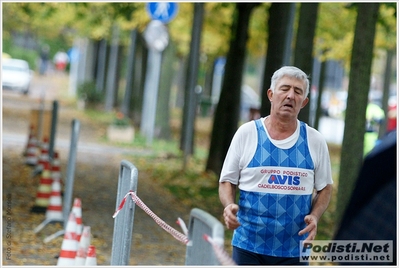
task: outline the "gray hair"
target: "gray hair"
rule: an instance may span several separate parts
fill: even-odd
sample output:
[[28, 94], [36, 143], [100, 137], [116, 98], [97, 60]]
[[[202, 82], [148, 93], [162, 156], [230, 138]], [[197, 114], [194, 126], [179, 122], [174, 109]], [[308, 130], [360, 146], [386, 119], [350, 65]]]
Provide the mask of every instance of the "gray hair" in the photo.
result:
[[307, 75], [300, 69], [296, 67], [292, 66], [284, 66], [282, 67], [276, 71], [274, 73], [271, 80], [271, 84], [270, 89], [274, 92], [277, 83], [282, 77], [286, 76], [294, 78], [301, 80], [305, 82], [305, 99], [308, 95], [309, 91], [309, 80]]

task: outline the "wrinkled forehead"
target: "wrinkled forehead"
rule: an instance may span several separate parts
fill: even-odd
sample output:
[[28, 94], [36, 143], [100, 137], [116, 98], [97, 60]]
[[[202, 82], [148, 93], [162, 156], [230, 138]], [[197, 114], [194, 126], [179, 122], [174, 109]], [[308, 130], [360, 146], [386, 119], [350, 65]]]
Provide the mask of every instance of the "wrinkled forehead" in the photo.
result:
[[306, 89], [306, 81], [302, 79], [295, 76], [284, 75], [279, 79], [276, 82], [276, 87], [278, 88], [284, 85], [292, 86], [302, 89], [304, 92]]

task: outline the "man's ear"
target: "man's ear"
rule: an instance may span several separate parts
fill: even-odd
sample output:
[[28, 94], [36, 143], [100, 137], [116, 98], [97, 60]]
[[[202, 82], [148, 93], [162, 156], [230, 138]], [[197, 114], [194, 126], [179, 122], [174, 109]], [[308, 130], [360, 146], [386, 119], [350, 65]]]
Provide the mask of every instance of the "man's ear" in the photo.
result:
[[303, 102], [301, 108], [301, 109], [307, 105], [309, 101], [309, 99], [307, 96], [306, 98]]
[[271, 103], [272, 101], [273, 91], [269, 88], [267, 92], [268, 98]]

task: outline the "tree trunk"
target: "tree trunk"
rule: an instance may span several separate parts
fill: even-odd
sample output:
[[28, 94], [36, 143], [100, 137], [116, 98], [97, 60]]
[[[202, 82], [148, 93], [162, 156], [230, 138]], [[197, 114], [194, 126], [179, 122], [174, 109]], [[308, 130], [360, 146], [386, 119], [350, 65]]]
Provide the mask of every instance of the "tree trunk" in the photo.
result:
[[163, 53], [161, 69], [160, 78], [160, 82], [158, 96], [156, 118], [155, 123], [154, 136], [159, 139], [169, 140], [171, 138], [170, 115], [170, 101], [171, 89], [173, 81], [175, 74], [174, 62], [174, 58], [176, 51], [175, 44], [171, 41], [168, 46]]
[[214, 119], [209, 153], [206, 170], [212, 171], [219, 175], [224, 161], [224, 159], [232, 138], [237, 128], [239, 120], [240, 104], [242, 77], [244, 67], [246, 51], [246, 45], [248, 38], [248, 28], [250, 19], [250, 15], [253, 9], [259, 3], [237, 3], [232, 26], [232, 33], [230, 43], [230, 49], [226, 59], [225, 72], [219, 102], [216, 108]]
[[131, 102], [130, 109], [130, 116], [133, 120], [136, 127], [138, 127], [141, 125], [141, 121], [143, 105], [143, 101], [145, 80], [145, 75], [146, 75], [145, 71], [147, 68], [147, 63], [148, 51], [146, 48], [145, 41], [142, 34], [138, 34], [137, 39], [137, 45], [135, 57], [135, 63], [133, 77], [133, 86], [132, 90], [130, 104]]
[[[294, 66], [295, 66], [301, 69], [310, 76], [310, 81], [312, 78], [313, 52], [313, 48], [316, 25], [318, 13], [318, 3], [301, 3], [300, 10], [300, 14], [296, 40], [294, 59]], [[309, 100], [309, 104], [304, 107], [299, 114], [298, 119], [309, 124], [311, 98], [311, 94], [308, 95]]]
[[316, 109], [314, 124], [314, 126], [312, 126], [316, 129], [319, 129], [319, 125], [321, 116], [323, 115], [322, 112], [323, 112], [322, 109], [321, 105], [322, 103], [322, 96], [324, 89], [324, 83], [326, 75], [326, 69], [327, 61], [325, 60], [324, 59], [321, 63], [320, 74], [318, 88], [317, 102]]
[[203, 25], [204, 3], [194, 3], [194, 13], [192, 29], [192, 39], [190, 45], [190, 50], [186, 75], [185, 88], [183, 112], [181, 134], [180, 147], [184, 154], [184, 163], [188, 156], [194, 154], [194, 135], [196, 108], [197, 104], [196, 101], [195, 88], [197, 84], [198, 77], [199, 63], [200, 49], [202, 26]]
[[350, 199], [363, 159], [363, 148], [365, 129], [365, 118], [369, 92], [375, 33], [379, 7], [379, 3], [357, 3], [358, 10], [352, 52], [349, 81], [347, 105], [345, 120], [345, 126], [342, 146], [339, 179], [336, 216], [337, 222], [340, 222], [342, 216]]
[[278, 69], [284, 64], [284, 59], [285, 49], [284, 45], [289, 37], [287, 33], [288, 24], [290, 20], [286, 19], [290, 16], [292, 5], [295, 5], [295, 3], [272, 3], [269, 9], [268, 31], [269, 31], [266, 57], [266, 61], [263, 78], [262, 93], [261, 91], [262, 101], [261, 108], [260, 112], [262, 116], [268, 115], [270, 112], [271, 105], [267, 96], [267, 90], [269, 89], [273, 73]]
[[126, 83], [124, 95], [121, 107], [121, 111], [125, 116], [130, 117], [129, 114], [129, 110], [132, 92], [133, 84], [133, 78], [135, 61], [135, 57], [137, 34], [137, 29], [135, 29], [130, 32], [130, 43], [128, 48], [128, 52], [126, 70]]
[[111, 47], [109, 57], [109, 65], [107, 71], [106, 83], [105, 102], [105, 111], [110, 112], [115, 107], [116, 101], [116, 95], [117, 90], [118, 90], [116, 86], [117, 82], [118, 56], [120, 47], [119, 46], [120, 31], [119, 27], [115, 24], [112, 29], [112, 36]]

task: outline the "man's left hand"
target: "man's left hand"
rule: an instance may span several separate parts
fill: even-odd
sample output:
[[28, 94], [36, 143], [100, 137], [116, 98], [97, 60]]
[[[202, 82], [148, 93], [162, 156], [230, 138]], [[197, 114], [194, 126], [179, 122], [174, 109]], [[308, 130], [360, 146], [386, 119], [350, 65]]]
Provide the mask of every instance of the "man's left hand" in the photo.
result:
[[308, 237], [306, 238], [305, 242], [311, 241], [315, 239], [317, 232], [317, 218], [314, 216], [310, 214], [306, 216], [305, 216], [304, 220], [307, 225], [304, 229], [300, 230], [298, 234], [301, 235], [306, 234], [304, 233], [309, 233]]

